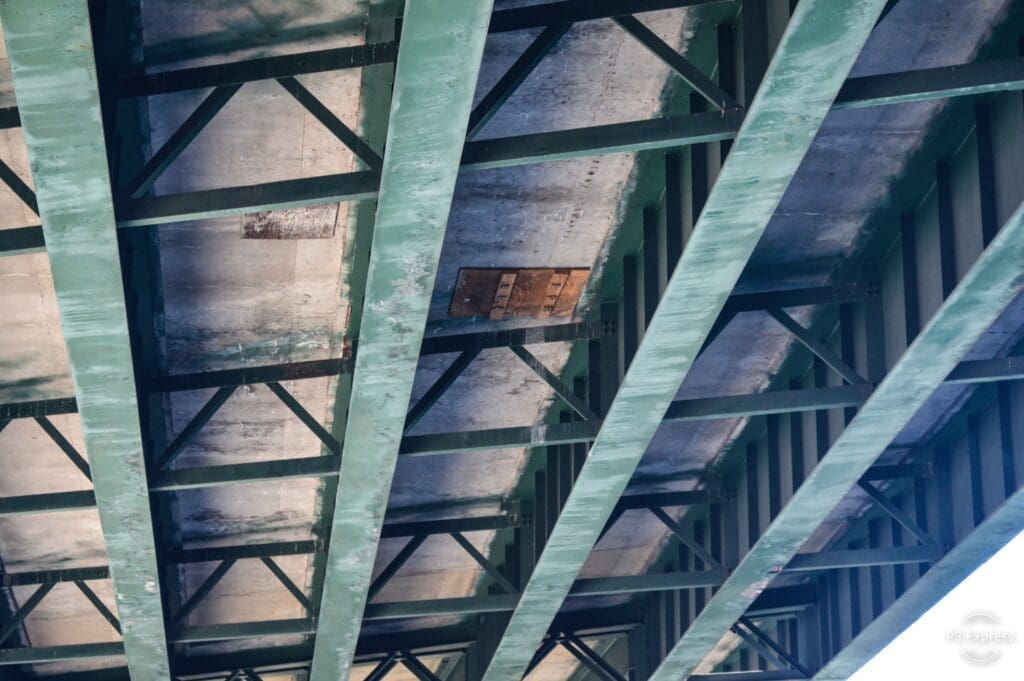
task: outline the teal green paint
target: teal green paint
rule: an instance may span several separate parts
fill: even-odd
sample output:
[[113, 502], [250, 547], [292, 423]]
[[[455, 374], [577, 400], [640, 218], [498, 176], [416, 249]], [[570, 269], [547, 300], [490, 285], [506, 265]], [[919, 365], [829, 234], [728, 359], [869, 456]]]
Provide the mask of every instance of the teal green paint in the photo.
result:
[[40, 3], [36, 0], [7, 0], [0, 5], [0, 13], [52, 271], [109, 560], [128, 663], [133, 681], [165, 681], [170, 678], [157, 566], [121, 274], [87, 0]]
[[716, 644], [778, 572], [815, 531], [895, 437], [1024, 286], [1024, 205], [1020, 206], [979, 259], [893, 368], [722, 587], [699, 615], [651, 679], [657, 681], [684, 679]]
[[944, 558], [935, 565], [902, 596], [864, 629], [852, 642], [848, 644], [813, 678], [817, 681], [842, 681], [850, 677], [975, 570], [1017, 536], [1024, 527], [1024, 487], [1012, 495], [963, 541], [952, 549]]
[[[649, 328], [615, 398], [587, 460], [484, 677], [484, 681], [519, 681], [645, 450], [803, 158], [886, 1], [835, 2], [831, 0], [801, 0], [733, 146]], [[675, 665], [665, 668], [662, 680], [686, 675]]]
[[456, 178], [492, 6], [491, 0], [408, 0], [405, 10], [376, 219], [345, 440], [310, 681], [347, 681], [350, 672], [389, 494]]

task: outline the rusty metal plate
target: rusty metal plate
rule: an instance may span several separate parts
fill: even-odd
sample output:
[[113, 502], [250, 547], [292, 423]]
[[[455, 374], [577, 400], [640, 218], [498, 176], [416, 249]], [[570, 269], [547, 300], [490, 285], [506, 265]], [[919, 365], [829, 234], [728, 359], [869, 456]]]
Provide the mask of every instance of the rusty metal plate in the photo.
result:
[[497, 320], [513, 317], [524, 317], [540, 319], [551, 317], [570, 317], [591, 271], [587, 268], [461, 268], [449, 309], [449, 316], [454, 317], [486, 316]]

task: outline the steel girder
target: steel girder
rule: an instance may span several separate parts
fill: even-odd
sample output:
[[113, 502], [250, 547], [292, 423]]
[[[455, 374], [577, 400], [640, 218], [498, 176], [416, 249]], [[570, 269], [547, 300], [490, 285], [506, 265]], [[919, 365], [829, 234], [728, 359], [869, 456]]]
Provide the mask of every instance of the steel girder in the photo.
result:
[[87, 0], [69, 0], [42, 11], [34, 0], [11, 0], [0, 5], [0, 13], [30, 160], [70, 363], [120, 618], [129, 668], [135, 681], [161, 681], [170, 678], [158, 571], [125, 302], [89, 13]]
[[651, 678], [655, 681], [669, 681], [687, 677], [742, 615], [751, 602], [806, 541], [880, 455], [1018, 293], [1024, 283], [1024, 205], [1021, 205], [896, 364], [807, 478], [680, 639]]
[[360, 349], [356, 360], [337, 495], [324, 574], [318, 633], [310, 675], [311, 681], [346, 681], [350, 672], [404, 426], [431, 297], [492, 9], [492, 0], [412, 0], [405, 7], [360, 331]]
[[978, 567], [1019, 534], [1024, 526], [1024, 489], [1020, 489], [1005, 501], [979, 526], [935, 565], [902, 596], [864, 629], [860, 634], [825, 665], [813, 678], [824, 681], [840, 681], [848, 678], [873, 657]]
[[767, 225], [885, 4], [883, 0], [838, 4], [824, 0], [804, 0], [797, 7], [694, 230], [603, 423], [587, 459], [484, 676], [484, 681], [518, 681], [521, 677], [647, 447], [681, 383], [708, 336], [754, 248]]

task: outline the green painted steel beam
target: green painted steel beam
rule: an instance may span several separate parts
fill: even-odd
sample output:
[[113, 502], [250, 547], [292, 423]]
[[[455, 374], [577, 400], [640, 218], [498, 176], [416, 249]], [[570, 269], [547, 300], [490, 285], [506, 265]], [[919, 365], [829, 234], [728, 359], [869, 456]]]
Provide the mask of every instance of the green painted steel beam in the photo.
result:
[[984, 333], [1024, 286], [1024, 205], [1020, 206], [900, 359], [786, 505], [687, 630], [653, 676], [653, 681], [676, 681], [687, 676], [730, 629], [754, 599], [822, 523]]
[[154, 536], [150, 508], [119, 253], [87, 0], [69, 0], [43, 8], [34, 0], [8, 0], [0, 4], [0, 12], [56, 293], [109, 561], [129, 668], [134, 681], [165, 681], [170, 678]]
[[586, 461], [483, 678], [487, 681], [519, 681], [649, 444], [673, 398], [716, 321], [744, 267], [815, 136], [884, 5], [884, 0], [838, 3], [828, 0], [803, 0], [797, 6], [702, 213], [609, 410]]
[[690, 676], [691, 681], [798, 681], [807, 678], [796, 670], [781, 670], [746, 671], [738, 672], [722, 672]]
[[846, 680], [982, 564], [1018, 535], [1024, 527], [1024, 488], [1017, 491], [992, 512], [989, 517], [915, 583], [895, 602], [874, 620], [815, 675], [814, 679], [824, 681]]
[[310, 681], [347, 681], [351, 669], [419, 357], [420, 350], [492, 8], [492, 0], [409, 0], [405, 7], [365, 295], [338, 488], [325, 567], [318, 629], [310, 675]]

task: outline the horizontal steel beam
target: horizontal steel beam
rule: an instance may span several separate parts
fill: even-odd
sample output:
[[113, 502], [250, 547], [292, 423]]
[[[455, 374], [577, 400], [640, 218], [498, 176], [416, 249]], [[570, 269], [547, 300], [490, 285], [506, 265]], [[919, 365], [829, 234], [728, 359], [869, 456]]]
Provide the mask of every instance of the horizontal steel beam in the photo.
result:
[[[353, 357], [334, 359], [316, 360], [163, 376], [152, 376], [147, 381], [147, 389], [153, 392], [171, 392], [266, 383], [273, 381], [286, 381], [328, 377], [352, 373]], [[435, 355], [478, 349], [486, 349], [555, 342], [572, 342], [597, 338], [614, 333], [614, 325], [597, 322], [589, 323], [579, 322], [564, 324], [435, 336], [424, 339], [421, 348], [421, 355]], [[352, 348], [353, 356], [359, 347], [355, 343]]]
[[[665, 421], [687, 421], [721, 419], [844, 407], [862, 404], [870, 395], [871, 385], [856, 385], [787, 391], [775, 391], [750, 395], [692, 399], [673, 402], [665, 417]], [[601, 426], [599, 421], [566, 423], [402, 437], [401, 455], [439, 455], [458, 452], [586, 442], [594, 439]], [[179, 469], [157, 473], [151, 481], [150, 490], [154, 492], [166, 492], [217, 486], [310, 477], [333, 477], [339, 475], [341, 460], [339, 454], [290, 459]]]
[[725, 672], [705, 674], [694, 674], [689, 677], [689, 681], [795, 681], [805, 679], [804, 675], [794, 670], [766, 670], [760, 671]]
[[32, 647], [4, 648], [0, 649], [0, 666], [6, 666], [47, 663], [95, 658], [117, 657], [124, 655], [124, 645], [120, 642], [97, 643], [43, 647]]
[[819, 571], [824, 570], [913, 563], [934, 562], [942, 558], [944, 551], [940, 545], [918, 546], [831, 551], [798, 554], [792, 558], [783, 571], [788, 572]]
[[366, 607], [364, 613], [364, 621], [376, 621], [398, 619], [473, 614], [495, 612], [507, 612], [513, 609], [518, 599], [518, 594], [504, 594], [501, 595], [478, 596], [422, 600], [370, 603]]
[[945, 382], [954, 384], [961, 383], [977, 383], [1024, 379], [1024, 356], [1012, 356], [987, 360], [975, 360], [961, 362], [947, 377]]
[[[263, 673], [303, 671], [307, 669], [312, 656], [312, 645], [298, 645], [264, 647], [233, 652], [181, 657], [175, 660], [176, 676], [184, 681], [223, 681], [225, 676], [240, 668], [247, 668]], [[394, 633], [361, 635], [357, 647], [355, 662], [360, 664], [380, 661], [397, 650], [408, 651], [418, 655], [455, 654], [466, 650], [477, 640], [474, 626], [455, 625]], [[587, 621], [583, 621], [578, 612], [559, 615], [552, 628], [552, 632], [570, 632], [580, 636], [604, 636], [629, 633], [641, 618], [641, 613], [632, 607], [590, 609], [584, 612]], [[55, 681], [129, 681], [127, 667], [118, 667], [94, 671], [57, 674], [47, 677]], [[592, 622], [605, 622], [605, 626], [593, 626]]]
[[[603, 154], [669, 148], [734, 138], [742, 119], [742, 112], [733, 111], [725, 114], [708, 113], [516, 136], [467, 143], [463, 157], [463, 169], [481, 169], [507, 167]], [[284, 181], [254, 186], [192, 192], [131, 201], [123, 205], [118, 215], [119, 226], [132, 227], [312, 204], [370, 198], [376, 194], [377, 176], [369, 171], [339, 175]], [[1022, 60], [1015, 59], [852, 79], [839, 106], [845, 108], [876, 106], [902, 101], [915, 101], [1024, 87], [1020, 74]]]
[[420, 348], [421, 355], [433, 355], [460, 352], [476, 349], [504, 348], [519, 345], [527, 345], [558, 342], [568, 342], [594, 339], [613, 334], [615, 330], [614, 324], [602, 322], [579, 322], [563, 324], [493, 330], [470, 333], [426, 336]]
[[[382, 537], [397, 537], [450, 532], [508, 528], [522, 526], [525, 519], [515, 514], [426, 521], [384, 523]], [[237, 547], [207, 548], [171, 552], [170, 556], [193, 556], [189, 558], [172, 558], [170, 562], [195, 562], [203, 560], [223, 560], [265, 556], [315, 553], [323, 550], [322, 541], [298, 541], [248, 545]], [[0, 517], [45, 512], [87, 509], [95, 507], [95, 498], [91, 490], [6, 497], [0, 497]], [[700, 504], [714, 499], [714, 495], [705, 490], [666, 492], [625, 496], [619, 501], [623, 511], [632, 509]], [[197, 482], [190, 485], [179, 477], [160, 477], [165, 483], [154, 486], [150, 491], [165, 491], [205, 486]], [[315, 466], [310, 466], [302, 475], [293, 471], [292, 477], [316, 477], [322, 475], [337, 475], [337, 468], [327, 474]], [[300, 466], [307, 462], [337, 459], [324, 456], [264, 463], [285, 463], [290, 461]], [[231, 482], [274, 479], [266, 475], [266, 469], [256, 468], [251, 479], [235, 479]], [[212, 469], [216, 472], [220, 467], [190, 469], [200, 472]], [[257, 466], [260, 464], [243, 464], [243, 466]], [[222, 476], [220, 484], [226, 484]]]
[[526, 519], [518, 514], [501, 514], [495, 515], [474, 517], [417, 521], [385, 522], [381, 534], [382, 538], [410, 537], [422, 534], [445, 534], [453, 532], [464, 532], [483, 531], [518, 528], [527, 525]]
[[[187, 68], [124, 78], [119, 82], [119, 97], [136, 97], [317, 73], [393, 62], [396, 54], [394, 42], [384, 42], [208, 66]], [[1024, 85], [1024, 58], [1011, 58], [847, 79], [833, 108], [860, 108], [912, 101], [1021, 89]], [[576, 0], [501, 11], [493, 15], [490, 32], [515, 31], [701, 4], [723, 0], [651, 0], [640, 2], [625, 0], [597, 3]], [[0, 127], [17, 127], [20, 123], [16, 109], [8, 108], [0, 118]]]
[[662, 492], [626, 495], [621, 497], [616, 507], [616, 511], [623, 511], [639, 509], [664, 508], [679, 506], [703, 505], [718, 501], [718, 492], [704, 489], [674, 492]]
[[326, 72], [393, 62], [396, 55], [395, 42], [384, 42], [255, 59], [238, 62], [164, 71], [156, 73], [125, 77], [120, 80], [118, 87], [118, 97], [136, 97], [151, 96], [169, 93]]
[[77, 413], [77, 399], [72, 397], [43, 400], [0, 404], [0, 420], [8, 420]]
[[[666, 421], [709, 420], [835, 408], [862, 404], [871, 394], [871, 386], [854, 385], [759, 393], [750, 395], [680, 400], [672, 403], [665, 417]], [[401, 454], [411, 456], [439, 455], [457, 452], [494, 450], [521, 447], [588, 442], [593, 440], [601, 425], [597, 421], [564, 423], [403, 437]], [[156, 473], [150, 481], [150, 492], [169, 492], [210, 487], [314, 477], [333, 477], [339, 474], [341, 457], [337, 455], [319, 456], [178, 469]], [[91, 492], [47, 494], [0, 498], [0, 515], [86, 508], [94, 505]], [[914, 464], [890, 471], [869, 469], [867, 480], [885, 480], [897, 477], [920, 477], [924, 474]]]
[[94, 580], [109, 578], [109, 569], [106, 565], [97, 567], [71, 568], [53, 570], [31, 571], [8, 573], [0, 573], [0, 585], [8, 587]]
[[857, 302], [879, 294], [879, 282], [853, 281], [823, 286], [777, 289], [771, 289], [763, 291], [732, 294], [723, 309], [724, 313], [734, 313], [754, 311], [764, 311], [774, 308], [785, 308]]
[[4, 107], [0, 109], [0, 129], [7, 129], [16, 128], [21, 126], [20, 114], [16, 107]]
[[562, 0], [564, 1], [533, 5], [526, 7], [495, 11], [490, 22], [489, 31], [495, 33], [537, 28], [566, 23], [571, 23], [608, 18], [629, 14], [634, 14], [706, 4], [713, 4], [725, 0]]
[[[351, 372], [352, 357], [336, 359], [317, 360], [174, 375], [149, 377], [147, 388], [154, 392], [171, 392], [334, 376]], [[430, 355], [554, 342], [572, 342], [597, 338], [614, 333], [614, 325], [602, 322], [577, 322], [573, 323], [425, 337], [421, 349], [421, 355]], [[731, 313], [764, 310], [771, 307], [793, 307], [850, 302], [862, 299], [871, 285], [854, 282], [830, 286], [786, 289], [733, 295], [725, 308]], [[355, 343], [352, 349], [354, 355], [358, 347]]]
[[[862, 404], [870, 394], [870, 386], [859, 385], [787, 391], [774, 391], [754, 394], [680, 400], [672, 402], [665, 416], [666, 421], [708, 420], [745, 417], [763, 414], [817, 410]], [[413, 456], [433, 455], [449, 453], [589, 442], [595, 438], [601, 425], [596, 421], [563, 423], [410, 436], [403, 438], [401, 454]], [[778, 408], [785, 403], [786, 408]]]
[[49, 512], [71, 511], [96, 508], [96, 502], [95, 493], [91, 490], [61, 492], [5, 497], [0, 497], [0, 517], [4, 517]]
[[379, 183], [379, 174], [371, 171], [356, 171], [342, 174], [279, 181], [255, 185], [204, 190], [141, 198], [124, 201], [117, 206], [117, 226], [121, 228], [158, 225], [174, 222], [232, 216], [259, 211], [268, 211], [312, 205], [362, 200], [376, 197]]
[[[516, 596], [486, 596], [375, 604], [367, 605], [365, 621], [385, 621], [393, 619], [490, 612], [509, 612], [514, 608]], [[300, 645], [190, 658], [175, 667], [181, 675], [188, 676], [237, 669], [242, 655], [247, 666], [259, 669], [283, 665], [309, 664], [312, 654], [312, 646]], [[171, 642], [190, 643], [231, 640], [262, 636], [316, 633], [316, 619], [301, 618], [185, 627], [171, 634]], [[711, 572], [699, 572], [577, 580], [581, 587], [573, 596], [583, 596], [697, 588], [717, 585], [722, 579]], [[124, 655], [120, 643], [70, 646], [0, 649], [0, 666], [50, 661], [73, 660]], [[471, 642], [471, 632], [434, 636], [432, 630], [424, 632], [413, 631], [401, 634], [401, 641], [393, 633], [380, 642], [361, 641], [356, 653], [363, 656], [399, 646], [405, 649], [424, 650], [424, 646], [467, 644]], [[767, 589], [754, 604], [767, 616], [800, 610], [814, 603], [807, 590], [797, 587]], [[619, 607], [604, 614], [603, 610], [575, 612], [557, 617], [552, 626], [551, 631], [572, 631], [583, 634], [604, 631], [593, 627], [594, 622], [611, 622], [629, 614], [629, 610]]]
[[45, 252], [45, 242], [42, 227], [37, 225], [24, 227], [12, 228], [0, 230], [0, 256], [13, 256]]
[[752, 619], [764, 618], [797, 612], [817, 604], [817, 599], [815, 591], [803, 585], [768, 588], [758, 596], [746, 613]]
[[573, 584], [569, 592], [569, 597], [613, 595], [628, 594], [649, 592], [693, 589], [707, 587], [717, 587], [724, 581], [725, 575], [715, 570], [704, 570], [705, 571], [657, 573], [635, 576], [624, 576], [577, 579]]
[[800, 412], [860, 405], [869, 398], [874, 386], [866, 384], [774, 391], [745, 395], [679, 400], [672, 403], [665, 415], [665, 421], [692, 421]]
[[[119, 97], [139, 97], [326, 72], [394, 62], [397, 52], [395, 42], [389, 41], [229, 63], [173, 70], [122, 78], [117, 89]], [[718, 0], [605, 0], [598, 2], [583, 0], [569, 0], [528, 7], [494, 12], [488, 32], [496, 33], [547, 27], [553, 25], [578, 22], [725, 1]], [[15, 111], [12, 128], [19, 125]]]
[[[364, 609], [363, 622], [512, 611], [516, 605], [518, 594], [493, 595], [370, 603]], [[680, 590], [718, 586], [725, 576], [712, 571], [697, 572], [659, 573], [647, 575], [582, 579], [575, 582], [569, 597], [586, 597], [610, 595], [625, 595], [644, 592]], [[304, 618], [184, 627], [171, 634], [171, 641], [177, 643], [236, 639], [263, 636], [316, 633], [317, 625], [315, 618]]]
[[[476, 141], [465, 144], [461, 168], [468, 170], [508, 167], [605, 154], [670, 148], [734, 138], [742, 121], [742, 111], [731, 111], [724, 114], [713, 112]], [[359, 200], [375, 197], [380, 176], [368, 170], [337, 175], [281, 181], [249, 186], [197, 191], [131, 200], [119, 205], [118, 227], [135, 227], [324, 203]], [[1020, 89], [1024, 84], [1021, 80], [1007, 77], [1006, 73], [1019, 74], [1021, 59], [1002, 62], [983, 62], [951, 68], [926, 70], [851, 79], [847, 95], [841, 106], [848, 108], [971, 94], [998, 89]], [[979, 82], [970, 88], [964, 82]]]
[[563, 130], [555, 132], [536, 133], [471, 142], [466, 144], [462, 162], [463, 169], [478, 170], [509, 167], [615, 153], [639, 152], [643, 150], [673, 148], [695, 144], [731, 139], [739, 129], [743, 115], [741, 111], [732, 110], [724, 113], [712, 112]]
[[[723, 116], [713, 113], [576, 129], [552, 133], [540, 133], [466, 143], [461, 168], [467, 170], [508, 167], [619, 152], [633, 152], [645, 149], [667, 148], [731, 138], [739, 128], [742, 116], [734, 111]], [[128, 200], [118, 206], [118, 226], [123, 228], [149, 226], [189, 220], [205, 219], [310, 205], [376, 198], [380, 175], [369, 170], [341, 174], [280, 181], [248, 186], [203, 190]]]
[[301, 540], [299, 541], [266, 543], [228, 546], [165, 550], [164, 555], [168, 563], [179, 564], [205, 562], [217, 562], [230, 560], [259, 559], [257, 558], [322, 553], [327, 548], [324, 540]]
[[183, 490], [271, 481], [275, 482], [298, 478], [319, 477], [336, 477], [339, 473], [341, 462], [341, 455], [327, 455], [290, 459], [282, 459], [256, 462], [175, 469], [157, 473], [150, 481], [150, 492], [170, 492]]
[[200, 390], [223, 387], [262, 384], [264, 383], [330, 377], [351, 373], [352, 363], [351, 358], [342, 358], [285, 363], [281, 364], [207, 371], [182, 374], [149, 377], [146, 382], [146, 389], [153, 393], [157, 393]]
[[976, 95], [1024, 88], [1024, 58], [989, 60], [965, 64], [854, 78], [848, 79], [838, 94], [834, 108], [839, 109], [861, 108], [921, 101], [943, 98]]
[[284, 636], [311, 635], [316, 633], [316, 620], [312, 618], [273, 620], [182, 627], [169, 633], [169, 643], [197, 643], [234, 640], [267, 636]]
[[[495, 595], [371, 603], [366, 606], [363, 621], [367, 622], [513, 611], [519, 594]], [[668, 591], [712, 587], [720, 585], [725, 576], [712, 571], [699, 572], [657, 573], [648, 575], [583, 579], [576, 581], [570, 594], [572, 598], [612, 595], [626, 595], [643, 592]], [[209, 625], [198, 627], [183, 627], [171, 635], [172, 642], [197, 642], [304, 633], [309, 634], [316, 633], [317, 625], [315, 618], [304, 618]], [[775, 590], [767, 590], [769, 595]]]
[[[220, 547], [208, 547], [193, 549], [182, 549], [166, 552], [166, 559], [172, 563], [186, 563], [228, 560], [319, 553], [325, 551], [326, 545], [322, 540], [302, 541]], [[446, 534], [453, 532], [468, 532], [514, 528], [523, 526], [523, 518], [516, 514], [495, 515], [460, 518], [444, 518], [435, 520], [388, 522], [383, 525], [382, 538], [395, 538], [419, 535]]]
[[[699, 117], [683, 116], [473, 142], [466, 145], [464, 167], [478, 169], [511, 166], [598, 154], [673, 147], [731, 138], [738, 129], [739, 119], [714, 121], [716, 114], [703, 114]], [[372, 173], [362, 172], [215, 190], [199, 191], [129, 202], [119, 211], [119, 226], [132, 227], [287, 207], [293, 199], [301, 205], [375, 197], [377, 177]], [[857, 108], [1024, 88], [1024, 57], [849, 79], [841, 91], [835, 108]], [[393, 43], [387, 43], [161, 73], [128, 79], [123, 83], [126, 95], [153, 94], [372, 64], [393, 59]], [[0, 239], [0, 253], [36, 252], [42, 245], [41, 228], [25, 227]], [[0, 127], [20, 124], [16, 109], [0, 109]], [[544, 26], [532, 17], [506, 24]]]
[[[665, 421], [708, 420], [827, 409], [860, 405], [871, 395], [871, 385], [857, 385], [792, 390], [674, 401], [666, 413]], [[400, 454], [410, 456], [440, 455], [457, 452], [480, 451], [535, 446], [592, 442], [601, 426], [599, 422], [564, 423], [403, 437]], [[340, 455], [320, 456], [179, 469], [156, 473], [150, 481], [150, 492], [167, 492], [209, 487], [313, 477], [335, 477], [340, 471]], [[92, 491], [0, 498], [0, 516], [94, 507]], [[0, 405], [0, 418], [24, 418], [57, 413], [73, 413], [73, 399]], [[923, 477], [927, 472], [915, 463], [889, 471], [882, 467], [870, 469], [865, 480], [885, 480], [900, 477]], [[986, 368], [986, 377], [972, 380], [1008, 380], [1016, 377], [1019, 362], [1016, 357], [997, 361]], [[166, 389], [181, 389], [202, 379], [180, 376], [167, 383], [155, 378], [154, 384]], [[1005, 374], [1000, 379], [999, 367], [1006, 368]], [[240, 376], [231, 374], [231, 381]]]

